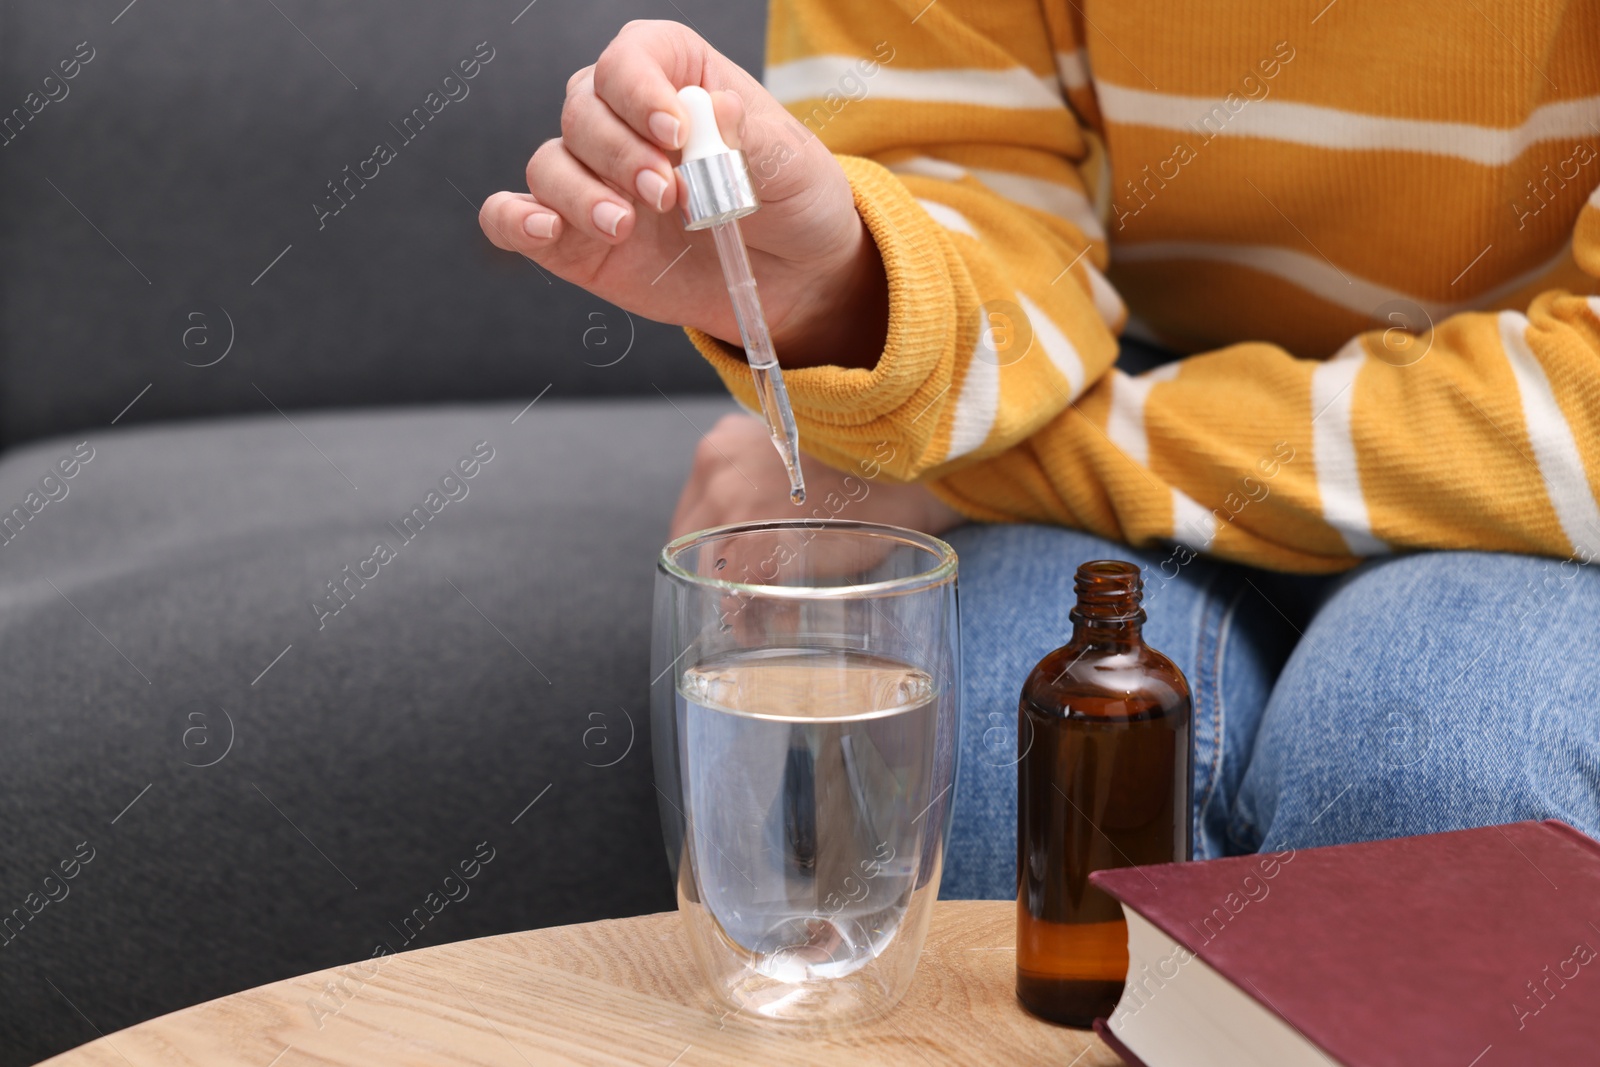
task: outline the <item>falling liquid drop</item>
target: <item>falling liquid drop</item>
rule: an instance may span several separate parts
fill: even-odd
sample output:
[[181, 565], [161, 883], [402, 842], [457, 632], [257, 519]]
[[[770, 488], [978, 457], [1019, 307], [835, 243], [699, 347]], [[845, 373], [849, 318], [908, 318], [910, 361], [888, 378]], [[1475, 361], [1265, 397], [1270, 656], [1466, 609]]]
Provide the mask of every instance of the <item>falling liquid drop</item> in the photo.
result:
[[791, 503], [797, 506], [803, 505], [806, 499], [806, 494], [804, 488], [796, 488], [792, 490], [790, 495]]
[[727, 563], [726, 558], [718, 558], [715, 563], [715, 569], [720, 570], [724, 569]]

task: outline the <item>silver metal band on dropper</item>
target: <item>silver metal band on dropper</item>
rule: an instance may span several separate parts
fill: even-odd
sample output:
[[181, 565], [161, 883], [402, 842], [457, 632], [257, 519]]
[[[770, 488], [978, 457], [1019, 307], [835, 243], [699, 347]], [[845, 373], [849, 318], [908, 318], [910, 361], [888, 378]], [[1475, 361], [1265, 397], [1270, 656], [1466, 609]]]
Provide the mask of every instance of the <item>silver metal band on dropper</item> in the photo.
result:
[[728, 150], [686, 162], [675, 169], [682, 178], [687, 194], [681, 205], [686, 230], [698, 230], [743, 217], [756, 211], [760, 205], [742, 151]]

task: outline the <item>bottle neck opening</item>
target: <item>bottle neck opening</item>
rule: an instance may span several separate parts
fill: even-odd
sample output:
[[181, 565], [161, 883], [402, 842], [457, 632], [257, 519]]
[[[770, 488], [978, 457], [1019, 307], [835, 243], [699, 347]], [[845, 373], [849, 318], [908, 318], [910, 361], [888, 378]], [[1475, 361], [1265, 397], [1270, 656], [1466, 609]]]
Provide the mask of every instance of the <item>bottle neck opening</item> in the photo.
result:
[[1086, 563], [1078, 568], [1075, 578], [1076, 603], [1070, 615], [1074, 625], [1074, 639], [1099, 644], [1134, 644], [1140, 642], [1142, 625], [1146, 617], [1142, 607], [1142, 583], [1140, 569], [1135, 565], [1126, 561], [1103, 560]]

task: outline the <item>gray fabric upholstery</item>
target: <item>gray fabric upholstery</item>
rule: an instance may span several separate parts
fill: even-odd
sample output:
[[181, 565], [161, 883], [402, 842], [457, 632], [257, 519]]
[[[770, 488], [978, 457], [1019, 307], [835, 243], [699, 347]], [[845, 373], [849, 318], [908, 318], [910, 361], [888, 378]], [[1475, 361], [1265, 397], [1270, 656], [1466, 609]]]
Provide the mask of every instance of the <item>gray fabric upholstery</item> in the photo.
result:
[[[524, 928], [672, 908], [649, 764], [647, 656], [653, 564], [697, 437], [730, 402], [658, 397], [631, 400], [523, 403], [259, 417], [92, 431], [12, 450], [0, 464], [0, 507], [39, 505], [0, 548], [0, 915], [62, 889], [0, 947], [0, 1062], [25, 1063], [161, 1012], [293, 974], [369, 956], [380, 942], [399, 949]], [[335, 616], [311, 608], [348, 568], [371, 576]], [[470, 882], [445, 882], [483, 841], [495, 856]], [[471, 477], [440, 482], [482, 440], [494, 453]], [[85, 841], [94, 852], [70, 880], [45, 881]], [[425, 926], [408, 916], [464, 886]], [[419, 506], [427, 517], [408, 543], [395, 528]], [[389, 562], [362, 566], [380, 541], [396, 552]]]
[[[164, 1011], [371, 952], [672, 907], [651, 783], [646, 705], [652, 564], [698, 435], [729, 402], [693, 397], [717, 386], [677, 329], [634, 319], [486, 243], [476, 207], [494, 189], [519, 187], [530, 150], [555, 133], [566, 79], [632, 17], [685, 19], [742, 65], [759, 66], [764, 6], [760, 2], [423, 0], [100, 0], [56, 5], [0, 0], [0, 810], [0, 982], [0, 1065], [25, 1063]], [[335, 615], [328, 582], [355, 592]], [[479, 440], [495, 455], [471, 465]]]
[[[759, 67], [764, 9], [757, 0], [594, 0], [526, 5], [526, 0], [351, 0], [336, 4], [299, 0], [103, 0], [56, 5], [0, 0], [0, 117], [9, 117], [0, 149], [0, 443], [106, 424], [149, 384], [122, 422], [271, 410], [262, 394], [285, 409], [528, 396], [552, 382], [558, 396], [714, 389], [715, 379], [674, 328], [637, 320], [487, 244], [476, 223], [476, 206], [493, 190], [525, 188], [522, 171], [534, 146], [556, 133], [566, 79], [632, 17], [689, 19], [721, 50], [752, 69]], [[323, 218], [313, 204], [336, 205], [328, 184], [348, 181], [343, 210]], [[458, 64], [473, 61], [481, 42], [494, 57], [464, 81]], [[394, 147], [392, 162], [364, 166], [380, 142]], [[75, 78], [62, 80], [61, 62], [77, 63]], [[610, 366], [637, 333], [633, 354]]]

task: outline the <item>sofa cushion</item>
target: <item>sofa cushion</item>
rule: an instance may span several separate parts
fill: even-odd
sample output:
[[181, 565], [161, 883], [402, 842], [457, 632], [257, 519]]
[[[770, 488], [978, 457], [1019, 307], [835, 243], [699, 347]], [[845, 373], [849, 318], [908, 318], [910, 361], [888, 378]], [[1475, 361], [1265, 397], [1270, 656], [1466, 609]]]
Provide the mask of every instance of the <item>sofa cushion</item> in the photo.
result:
[[4, 826], [0, 916], [11, 919], [0, 954], [0, 1060], [25, 1064], [96, 1035], [164, 1011], [272, 980], [393, 950], [530, 927], [673, 908], [660, 834], [648, 745], [648, 641], [654, 562], [697, 439], [730, 401], [634, 399], [267, 416], [88, 432], [13, 450], [0, 466], [0, 825]]

